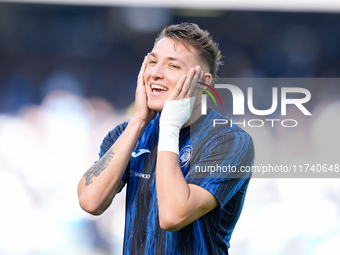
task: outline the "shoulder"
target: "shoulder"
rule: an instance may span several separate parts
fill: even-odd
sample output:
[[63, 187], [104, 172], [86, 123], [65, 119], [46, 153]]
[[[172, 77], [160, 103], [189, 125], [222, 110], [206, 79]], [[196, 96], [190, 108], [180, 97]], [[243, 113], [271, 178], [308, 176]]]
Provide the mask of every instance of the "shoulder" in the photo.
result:
[[[109, 132], [104, 138], [100, 147], [100, 151], [99, 156], [102, 157], [105, 153], [116, 141], [126, 128], [129, 122], [129, 120], [118, 125]], [[140, 138], [141, 141], [148, 140], [150, 135], [155, 133], [156, 129], [158, 129], [158, 124], [159, 118], [157, 114], [156, 118], [151, 121], [145, 129], [141, 137]]]
[[214, 111], [210, 111], [206, 117], [200, 120], [200, 123], [191, 131], [190, 136], [191, 144], [193, 151], [193, 162], [202, 162], [202, 160], [206, 162], [219, 162], [219, 164], [228, 160], [228, 164], [239, 165], [245, 164], [248, 165], [254, 161], [255, 151], [252, 137], [244, 130], [238, 126], [233, 124], [232, 126], [226, 119], [225, 125], [214, 125], [212, 122], [218, 118], [225, 119], [224, 117]]
[[127, 121], [118, 125], [109, 132], [104, 138], [100, 146], [99, 158], [100, 157], [102, 157], [106, 152], [115, 142], [118, 138], [123, 132], [128, 124], [128, 121]]
[[220, 114], [212, 110], [210, 110], [207, 115], [201, 117], [198, 123], [196, 123], [191, 130], [191, 135], [195, 136], [200, 137], [200, 140], [211, 141], [217, 140], [223, 142], [230, 140], [237, 139], [241, 139], [248, 142], [249, 144], [253, 144], [252, 138], [247, 132], [237, 125], [233, 123]]
[[127, 126], [129, 121], [127, 121], [118, 125], [110, 131], [109, 132], [105, 137], [103, 140], [103, 144], [105, 142], [114, 143], [122, 133], [123, 133]]

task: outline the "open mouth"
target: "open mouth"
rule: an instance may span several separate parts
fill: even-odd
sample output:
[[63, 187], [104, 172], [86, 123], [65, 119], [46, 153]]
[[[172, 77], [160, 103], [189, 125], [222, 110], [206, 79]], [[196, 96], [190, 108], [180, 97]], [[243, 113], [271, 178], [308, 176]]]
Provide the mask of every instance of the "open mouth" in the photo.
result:
[[153, 92], [151, 93], [158, 94], [168, 91], [168, 88], [165, 87], [161, 85], [152, 84], [151, 86], [151, 90]]

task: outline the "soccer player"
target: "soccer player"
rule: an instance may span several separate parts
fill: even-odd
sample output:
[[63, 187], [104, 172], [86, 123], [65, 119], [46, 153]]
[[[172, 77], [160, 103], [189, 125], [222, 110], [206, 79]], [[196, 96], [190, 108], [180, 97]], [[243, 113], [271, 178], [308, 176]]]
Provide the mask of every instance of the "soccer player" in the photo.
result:
[[208, 32], [191, 23], [183, 23], [166, 27], [156, 39], [153, 49], [144, 59], [137, 80], [134, 114], [130, 120], [115, 127], [103, 140], [99, 154], [100, 158], [84, 175], [79, 182], [78, 191], [80, 205], [86, 211], [94, 215], [100, 215], [109, 207], [114, 197], [125, 185], [127, 186], [125, 231], [124, 238], [124, 254], [228, 254], [229, 243], [233, 229], [240, 215], [250, 177], [249, 173], [226, 171], [227, 167], [239, 170], [241, 166], [249, 166], [253, 164], [254, 156], [254, 149], [251, 137], [237, 125], [213, 127], [213, 119], [224, 119], [221, 115], [209, 109], [206, 115], [201, 115], [201, 90], [197, 88], [211, 84], [221, 63], [221, 55], [220, 51]]

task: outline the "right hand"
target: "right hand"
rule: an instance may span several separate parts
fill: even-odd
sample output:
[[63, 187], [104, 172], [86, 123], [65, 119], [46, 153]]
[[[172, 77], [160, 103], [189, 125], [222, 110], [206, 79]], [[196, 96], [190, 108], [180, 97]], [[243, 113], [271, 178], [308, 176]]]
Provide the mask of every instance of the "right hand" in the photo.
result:
[[156, 111], [154, 111], [148, 108], [146, 90], [144, 82], [144, 74], [147, 64], [148, 56], [145, 56], [144, 60], [141, 67], [140, 71], [138, 75], [136, 92], [135, 97], [134, 116], [132, 117], [138, 121], [148, 123], [153, 119], [154, 119], [156, 115]]

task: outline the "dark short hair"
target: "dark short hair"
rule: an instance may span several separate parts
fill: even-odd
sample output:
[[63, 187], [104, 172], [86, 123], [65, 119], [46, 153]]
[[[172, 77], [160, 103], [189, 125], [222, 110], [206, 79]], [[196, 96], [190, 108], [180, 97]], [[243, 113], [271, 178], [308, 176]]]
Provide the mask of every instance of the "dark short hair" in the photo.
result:
[[181, 42], [186, 46], [190, 45], [197, 50], [202, 61], [206, 64], [209, 69], [209, 72], [212, 74], [213, 78], [217, 78], [217, 73], [219, 66], [223, 64], [221, 60], [222, 56], [217, 44], [211, 37], [209, 32], [200, 28], [197, 24], [191, 23], [179, 23], [181, 24], [170, 25], [164, 28], [158, 36], [155, 41], [156, 43], [163, 38], [166, 37], [173, 39], [175, 41]]

